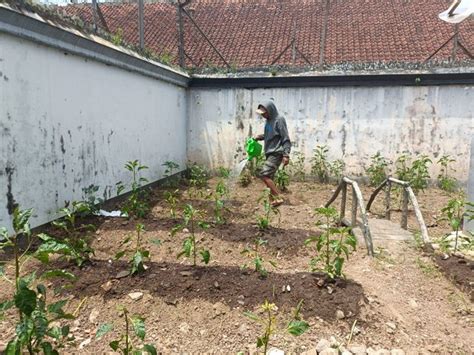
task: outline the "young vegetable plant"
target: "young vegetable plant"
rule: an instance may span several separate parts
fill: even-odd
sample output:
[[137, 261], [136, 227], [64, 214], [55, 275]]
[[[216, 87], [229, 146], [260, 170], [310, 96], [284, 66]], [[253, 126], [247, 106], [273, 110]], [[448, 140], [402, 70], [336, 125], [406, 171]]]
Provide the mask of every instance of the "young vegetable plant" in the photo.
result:
[[[63, 308], [68, 301], [64, 300], [53, 303], [47, 305], [47, 296], [46, 287], [42, 284], [38, 284], [35, 291], [32, 284], [36, 277], [35, 273], [23, 277], [22, 269], [27, 260], [32, 256], [28, 254], [33, 242], [28, 219], [32, 216], [32, 209], [22, 210], [16, 208], [13, 215], [13, 227], [14, 233], [11, 237], [5, 228], [0, 228], [0, 249], [7, 248], [12, 248], [15, 261], [15, 272], [14, 281], [9, 280], [5, 275], [1, 275], [15, 287], [15, 292], [12, 300], [8, 300], [0, 303], [0, 319], [4, 312], [15, 306], [18, 312], [18, 320], [15, 337], [9, 341], [5, 350], [5, 354], [21, 354], [27, 352], [31, 354], [42, 352], [46, 354], [57, 354], [57, 349], [63, 347], [65, 343], [73, 339], [69, 335], [69, 325], [58, 326], [60, 320], [75, 318], [73, 316], [64, 312]], [[74, 275], [63, 270], [50, 270], [41, 275], [43, 279], [55, 276], [74, 279]], [[27, 246], [25, 250], [20, 251], [20, 240], [23, 236], [27, 238]]]
[[275, 175], [275, 181], [278, 187], [281, 191], [287, 191], [290, 181], [290, 176], [287, 171], [283, 166], [282, 168], [278, 169]]
[[454, 178], [449, 176], [449, 171], [456, 171], [450, 167], [451, 163], [455, 163], [457, 161], [448, 155], [444, 155], [437, 161], [441, 166], [440, 174], [438, 176], [438, 184], [441, 189], [448, 192], [452, 192], [456, 191], [457, 185], [457, 180]]
[[338, 183], [340, 182], [343, 177], [345, 167], [345, 163], [341, 158], [330, 163], [329, 168], [330, 173], [331, 177], [332, 178]]
[[[269, 242], [258, 237], [254, 240], [253, 247], [247, 246], [241, 253], [242, 255], [246, 255], [251, 258], [253, 263], [255, 267], [255, 271], [259, 273], [262, 278], [266, 277], [268, 275], [268, 271], [265, 267], [265, 261], [259, 252], [260, 248], [264, 246]], [[269, 264], [276, 268], [276, 263], [268, 259]], [[243, 264], [242, 268], [247, 268], [247, 264]]]
[[[276, 317], [276, 313], [278, 309], [276, 305], [265, 300], [263, 304], [260, 307], [261, 316], [248, 311], [243, 314], [263, 327], [263, 334], [257, 337], [257, 348], [263, 348], [263, 353], [267, 354], [268, 347], [272, 336], [280, 330]], [[301, 319], [300, 313], [303, 302], [303, 300], [299, 302], [294, 314], [293, 319], [288, 322], [285, 327], [285, 331], [294, 336], [299, 336], [305, 333], [310, 327], [308, 323]]]
[[166, 185], [172, 187], [177, 187], [179, 183], [179, 178], [173, 176], [175, 173], [175, 171], [178, 171], [180, 165], [172, 161], [167, 161], [161, 165], [165, 167], [164, 176], [167, 180]]
[[[149, 181], [145, 178], [140, 176], [140, 171], [148, 169], [148, 167], [142, 164], [137, 160], [129, 161], [125, 164], [125, 169], [132, 173], [131, 189], [130, 194], [122, 207], [123, 212], [129, 215], [133, 215], [139, 218], [145, 218], [149, 211], [148, 196], [148, 190], [143, 189], [143, 184]], [[128, 186], [121, 181], [116, 184], [117, 188], [117, 195], [120, 195], [126, 188]]]
[[178, 204], [179, 194], [179, 190], [175, 190], [173, 191], [166, 191], [165, 194], [165, 200], [168, 204], [170, 209], [170, 214], [172, 218], [176, 218], [177, 202]]
[[[183, 256], [193, 259], [193, 266], [197, 266], [197, 252], [198, 254], [197, 242], [195, 234], [197, 227], [204, 229], [208, 229], [209, 225], [202, 220], [203, 213], [189, 204], [184, 207], [183, 216], [183, 223], [172, 229], [172, 235], [174, 235], [179, 231], [185, 230], [183, 229], [187, 227], [189, 231], [189, 235], [183, 242], [182, 251], [177, 255], [177, 259]], [[211, 256], [209, 250], [205, 249], [200, 249], [199, 253], [201, 257], [201, 261], [208, 265]]]
[[89, 262], [91, 255], [94, 255], [94, 250], [90, 245], [88, 233], [96, 228], [90, 224], [77, 226], [77, 217], [90, 208], [82, 201], [78, 202], [74, 201], [70, 205], [58, 210], [64, 216], [57, 221], [53, 221], [52, 225], [60, 229], [65, 233], [65, 237], [61, 239], [55, 238], [45, 234], [40, 234], [38, 237], [43, 241], [36, 253], [36, 257], [44, 263], [49, 263], [49, 254], [58, 254], [67, 260], [73, 260], [77, 266], [82, 267], [84, 263]]
[[[148, 249], [142, 248], [141, 243], [142, 239], [142, 235], [145, 230], [145, 226], [139, 222], [135, 227], [136, 233], [136, 242], [134, 250], [123, 250], [119, 252], [115, 255], [115, 259], [120, 259], [126, 254], [131, 251], [132, 252], [132, 256], [129, 262], [131, 268], [129, 273], [132, 275], [140, 274], [146, 271], [144, 261], [150, 258], [150, 253]], [[123, 246], [131, 241], [131, 237], [127, 237], [122, 243]], [[154, 243], [159, 245], [160, 241], [155, 239]]]
[[220, 167], [217, 169], [217, 173], [218, 177], [225, 179], [228, 179], [230, 175], [231, 172], [230, 169], [224, 167]]
[[324, 230], [320, 236], [315, 236], [310, 238], [305, 241], [305, 245], [315, 243], [317, 255], [311, 259], [310, 265], [313, 271], [323, 271], [328, 277], [332, 279], [343, 276], [343, 266], [345, 259], [349, 259], [350, 249], [356, 250], [356, 238], [349, 233], [349, 229], [345, 227], [338, 227], [339, 217], [337, 210], [331, 207], [326, 208], [322, 207], [315, 210], [319, 218], [315, 224]]
[[293, 155], [292, 159], [290, 160], [289, 167], [291, 176], [295, 181], [299, 181], [301, 182], [305, 181], [306, 174], [305, 169], [305, 157], [303, 153], [301, 152], [294, 152]]
[[224, 210], [228, 210], [225, 206], [225, 199], [228, 198], [229, 192], [228, 187], [222, 179], [217, 183], [215, 191], [213, 195], [214, 201], [214, 215], [216, 224], [225, 224], [226, 221], [224, 215]]
[[450, 200], [446, 206], [441, 210], [443, 214], [443, 219], [449, 221], [451, 227], [455, 233], [455, 237], [454, 252], [458, 251], [458, 243], [464, 215], [470, 220], [474, 219], [474, 211], [469, 208], [474, 208], [474, 204], [466, 201], [463, 196], [459, 196]]
[[104, 203], [104, 199], [96, 196], [96, 195], [100, 188], [99, 186], [91, 184], [91, 185], [87, 187], [82, 189], [83, 193], [83, 198], [84, 198], [83, 202], [86, 206], [85, 210], [84, 208], [85, 215], [81, 215], [81, 217], [84, 217], [88, 215], [98, 213], [100, 209], [100, 206]]
[[329, 150], [326, 145], [318, 145], [314, 151], [313, 156], [311, 160], [311, 171], [312, 175], [317, 177], [318, 181], [322, 183], [327, 183], [329, 175], [329, 169], [328, 154]]
[[371, 157], [371, 163], [366, 170], [369, 180], [371, 186], [379, 186], [387, 177], [387, 171], [388, 163], [386, 159], [379, 152]]
[[240, 186], [245, 187], [249, 186], [252, 180], [252, 175], [250, 170], [246, 168], [245, 168], [239, 177], [239, 182]]
[[263, 190], [263, 191], [258, 201], [263, 204], [264, 214], [257, 217], [257, 224], [258, 228], [262, 231], [268, 229], [270, 226], [271, 220], [273, 215], [278, 215], [280, 218], [280, 212], [278, 208], [273, 207], [270, 201], [270, 190], [267, 188]]
[[412, 166], [410, 170], [410, 184], [415, 193], [422, 191], [428, 187], [430, 176], [428, 169], [428, 166], [433, 162], [425, 155], [421, 155], [419, 158], [412, 162]]
[[[146, 329], [144, 319], [141, 317], [136, 315], [132, 316], [129, 315], [129, 311], [124, 307], [120, 307], [120, 310], [123, 315], [125, 326], [125, 331], [120, 337], [120, 338], [109, 343], [110, 348], [124, 355], [141, 354], [145, 353], [148, 354], [156, 355], [157, 351], [154, 345], [150, 344], [143, 344], [140, 348], [133, 344], [131, 330], [133, 331], [134, 335], [144, 342], [146, 335]], [[97, 333], [96, 338], [100, 339], [104, 335], [113, 330], [113, 324], [106, 323], [101, 325]]]

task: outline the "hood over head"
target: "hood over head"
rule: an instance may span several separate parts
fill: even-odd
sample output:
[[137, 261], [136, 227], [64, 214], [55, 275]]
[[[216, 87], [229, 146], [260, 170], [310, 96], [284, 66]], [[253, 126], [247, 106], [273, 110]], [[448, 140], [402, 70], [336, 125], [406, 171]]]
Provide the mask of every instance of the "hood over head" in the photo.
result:
[[263, 106], [269, 114], [270, 119], [276, 119], [279, 115], [278, 111], [273, 100], [270, 100], [263, 103], [258, 106]]

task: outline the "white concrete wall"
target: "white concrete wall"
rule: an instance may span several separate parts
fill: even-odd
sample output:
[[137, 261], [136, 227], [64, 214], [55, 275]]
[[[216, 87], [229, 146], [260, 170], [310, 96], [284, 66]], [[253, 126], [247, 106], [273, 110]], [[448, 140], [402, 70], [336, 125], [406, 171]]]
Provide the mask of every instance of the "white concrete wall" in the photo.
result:
[[[458, 161], [452, 166], [456, 169], [455, 176], [465, 184], [468, 175], [471, 137], [474, 133], [474, 87], [454, 86], [413, 87], [400, 86], [396, 87], [343, 87], [309, 88], [243, 89], [193, 89], [188, 102], [190, 114], [188, 136], [188, 159], [215, 167], [221, 165], [230, 166], [243, 157], [243, 147], [245, 139], [249, 134], [263, 133], [263, 122], [258, 120], [254, 112], [259, 103], [273, 97], [277, 106], [286, 118], [290, 134], [294, 144], [293, 150], [304, 152], [308, 164], [314, 147], [324, 144], [329, 146], [330, 159], [344, 159], [347, 165], [347, 174], [352, 175], [364, 175], [364, 167], [369, 164], [370, 157], [380, 151], [385, 157], [394, 160], [405, 151], [415, 154], [427, 154], [436, 162], [444, 153], [452, 156]], [[431, 168], [432, 177], [436, 178], [438, 174], [438, 165]]]
[[64, 201], [82, 199], [82, 188], [91, 184], [100, 185], [102, 194], [107, 187], [107, 195], [115, 196], [115, 183], [121, 180], [128, 181], [129, 175], [123, 167], [126, 161], [136, 159], [151, 167], [142, 174], [153, 182], [163, 176], [164, 168], [160, 165], [167, 160], [175, 161], [184, 167], [186, 160], [186, 92], [184, 88], [156, 80], [146, 76], [109, 66], [11, 36], [0, 32], [0, 226], [11, 225], [7, 205], [13, 201], [23, 208], [33, 207], [37, 215], [32, 221], [35, 226], [52, 220], [57, 209], [64, 206]]

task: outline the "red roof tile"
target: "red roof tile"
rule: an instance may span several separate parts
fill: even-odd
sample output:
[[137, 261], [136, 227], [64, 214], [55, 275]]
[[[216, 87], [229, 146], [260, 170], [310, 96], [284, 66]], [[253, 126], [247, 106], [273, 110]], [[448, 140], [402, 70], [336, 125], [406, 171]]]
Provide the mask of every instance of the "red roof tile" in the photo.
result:
[[[314, 65], [319, 64], [322, 33], [324, 24], [326, 0], [193, 0], [186, 8], [203, 31], [231, 65], [240, 68], [270, 66], [294, 38], [296, 49], [294, 58], [291, 46], [274, 64], [300, 67], [309, 65], [303, 56]], [[324, 64], [386, 62], [398, 61], [407, 62], [422, 62], [444, 43], [453, 33], [455, 27], [438, 19], [438, 14], [448, 8], [451, 0], [329, 0], [324, 58]], [[145, 3], [145, 45], [159, 54], [171, 54], [177, 63], [178, 51], [177, 11], [175, 5], [168, 3]], [[114, 33], [122, 28], [125, 41], [138, 45], [137, 4], [112, 4], [101, 3], [100, 7], [109, 30]], [[189, 20], [185, 16], [185, 51], [189, 57], [186, 61], [188, 66], [224, 66], [223, 62]], [[471, 17], [460, 25], [460, 37], [466, 48], [474, 54], [474, 22]], [[63, 9], [70, 15], [77, 15], [85, 21], [92, 21], [91, 5], [70, 5]], [[448, 60], [453, 46], [449, 45], [434, 57], [439, 60]], [[458, 59], [469, 58], [459, 49]]]

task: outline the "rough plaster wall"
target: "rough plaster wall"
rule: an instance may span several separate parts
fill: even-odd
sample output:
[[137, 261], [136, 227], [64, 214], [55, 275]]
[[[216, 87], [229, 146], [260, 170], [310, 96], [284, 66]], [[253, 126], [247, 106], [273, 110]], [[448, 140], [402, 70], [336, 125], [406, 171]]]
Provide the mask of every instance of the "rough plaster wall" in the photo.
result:
[[173, 160], [184, 166], [186, 159], [186, 89], [71, 55], [0, 33], [0, 226], [10, 226], [10, 211], [15, 202], [26, 208], [33, 207], [37, 215], [32, 225], [39, 225], [52, 219], [57, 209], [64, 206], [64, 201], [82, 199], [82, 189], [92, 184], [101, 186], [101, 195], [107, 187], [106, 196], [115, 196], [115, 183], [121, 180], [129, 182], [129, 175], [123, 167], [126, 161], [136, 159], [151, 167], [142, 174], [152, 182], [162, 177], [164, 169], [161, 165], [165, 160]]
[[[393, 161], [405, 151], [415, 154], [426, 153], [436, 162], [445, 153], [457, 158], [455, 176], [463, 182], [467, 181], [471, 137], [474, 132], [474, 87], [454, 86], [434, 87], [371, 87], [294, 88], [260, 89], [196, 89], [191, 92], [188, 102], [190, 114], [188, 132], [188, 159], [215, 167], [220, 165], [231, 166], [244, 156], [243, 149], [245, 138], [250, 134], [263, 133], [263, 122], [257, 118], [254, 112], [259, 103], [273, 97], [278, 108], [285, 115], [295, 151], [304, 152], [308, 165], [313, 149], [318, 145], [325, 144], [329, 146], [330, 160], [343, 158], [347, 164], [346, 173], [350, 175], [362, 175], [372, 156], [378, 152]], [[431, 166], [432, 178], [438, 175], [438, 166]]]

